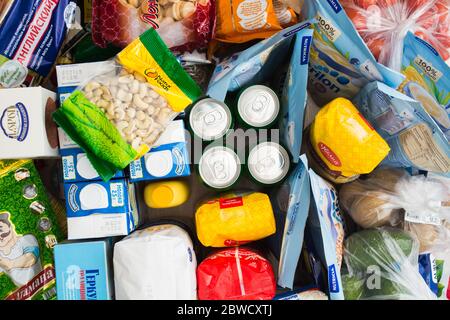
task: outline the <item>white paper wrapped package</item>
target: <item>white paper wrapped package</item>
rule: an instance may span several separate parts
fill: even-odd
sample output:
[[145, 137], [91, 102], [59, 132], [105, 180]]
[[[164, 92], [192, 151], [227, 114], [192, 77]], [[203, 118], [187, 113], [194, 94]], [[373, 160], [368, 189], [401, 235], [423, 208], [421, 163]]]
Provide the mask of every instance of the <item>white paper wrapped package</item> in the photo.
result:
[[116, 300], [197, 300], [196, 283], [196, 270], [197, 264], [192, 242], [187, 232], [176, 225], [167, 224], [150, 227], [137, 231], [115, 244], [114, 253], [114, 269]]

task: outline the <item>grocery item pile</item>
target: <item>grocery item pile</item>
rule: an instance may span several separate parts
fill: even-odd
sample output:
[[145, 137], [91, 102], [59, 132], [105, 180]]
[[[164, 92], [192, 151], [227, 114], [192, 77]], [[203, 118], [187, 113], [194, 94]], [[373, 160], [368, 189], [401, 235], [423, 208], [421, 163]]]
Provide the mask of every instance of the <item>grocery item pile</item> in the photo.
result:
[[134, 0], [50, 1], [0, 0], [0, 247], [0, 299], [13, 300], [283, 300], [450, 299], [450, 3], [445, 0], [341, 0]]

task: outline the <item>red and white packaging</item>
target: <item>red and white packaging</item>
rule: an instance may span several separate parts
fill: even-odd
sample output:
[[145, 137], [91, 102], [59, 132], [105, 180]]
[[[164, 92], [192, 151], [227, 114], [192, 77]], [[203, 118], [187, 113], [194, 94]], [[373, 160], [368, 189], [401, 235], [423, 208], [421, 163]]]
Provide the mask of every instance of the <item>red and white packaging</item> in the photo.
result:
[[432, 45], [446, 62], [450, 60], [450, 0], [340, 0], [347, 14], [370, 49], [379, 62], [395, 70], [400, 71], [403, 52], [403, 45], [404, 39], [408, 31], [410, 31]]
[[270, 262], [259, 254], [249, 249], [237, 247], [220, 251], [208, 257], [197, 267], [198, 300], [271, 300], [275, 296], [276, 286], [274, 273]]
[[170, 49], [175, 52], [190, 51], [194, 49], [206, 47], [212, 35], [215, 18], [215, 5], [214, 0], [191, 0], [187, 1], [179, 0], [93, 0], [92, 5], [93, 9], [92, 32], [94, 43], [101, 47], [105, 47], [110, 43], [119, 47], [124, 47], [150, 28], [156, 29], [161, 37]]

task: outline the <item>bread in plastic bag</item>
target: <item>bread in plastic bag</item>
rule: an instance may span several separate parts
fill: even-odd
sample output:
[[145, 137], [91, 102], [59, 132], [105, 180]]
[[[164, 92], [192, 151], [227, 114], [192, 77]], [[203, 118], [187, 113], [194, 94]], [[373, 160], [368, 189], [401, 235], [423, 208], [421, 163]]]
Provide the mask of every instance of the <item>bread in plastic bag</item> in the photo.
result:
[[262, 256], [256, 252], [246, 248], [237, 247], [219, 251], [211, 255], [201, 262], [197, 269], [198, 295], [199, 300], [271, 300], [275, 295], [276, 289], [275, 278], [271, 264]]
[[106, 72], [89, 79], [63, 102], [61, 107], [52, 115], [55, 121], [87, 154], [90, 161], [101, 177], [107, 182], [119, 170], [123, 169], [130, 163], [147, 153], [163, 132], [171, 120], [201, 95], [201, 90], [185, 71], [160, 38], [154, 29], [150, 29], [125, 48], [117, 57]]
[[374, 1], [352, 0], [341, 0], [342, 4], [355, 27], [379, 62], [395, 70], [400, 71], [402, 60], [404, 40], [408, 31], [413, 32], [417, 36], [426, 41], [436, 48], [445, 61], [450, 58], [450, 21], [449, 17], [450, 3], [446, 0], [378, 0]]
[[117, 300], [197, 300], [196, 271], [197, 264], [192, 242], [188, 233], [180, 227], [172, 224], [166, 224], [146, 228], [135, 232], [115, 244], [113, 261], [114, 265], [115, 294]]
[[410, 234], [400, 229], [386, 228], [370, 229], [355, 233], [348, 237], [345, 242], [344, 259], [347, 272], [342, 275], [345, 299], [360, 300], [432, 300], [437, 299], [420, 274], [418, 264], [418, 241]]
[[441, 181], [435, 178], [422, 175], [412, 176], [405, 170], [396, 168], [380, 167], [371, 174], [363, 179], [362, 178], [342, 186], [339, 193], [339, 197], [342, 207], [358, 225], [366, 229], [384, 226], [394, 226], [403, 227], [417, 237], [420, 247], [419, 252], [423, 252], [432, 246], [443, 245], [449, 240], [450, 225], [447, 221], [450, 217], [450, 208], [447, 203], [450, 199], [450, 195], [446, 186], [446, 181]]
[[267, 194], [256, 192], [250, 192], [246, 193], [233, 193], [225, 195], [219, 198], [204, 202], [199, 205], [196, 211], [195, 216], [197, 235], [200, 241], [204, 246], [221, 247], [234, 246], [265, 238], [275, 233], [276, 227], [274, 215], [271, 203]]
[[180, 52], [197, 48], [205, 47], [211, 38], [215, 19], [215, 0], [203, 0], [185, 1], [163, 0], [92, 0], [92, 6], [93, 10], [92, 35], [95, 44], [102, 47], [112, 44], [119, 47], [124, 47], [150, 28], [155, 29], [167, 45], [172, 50]]

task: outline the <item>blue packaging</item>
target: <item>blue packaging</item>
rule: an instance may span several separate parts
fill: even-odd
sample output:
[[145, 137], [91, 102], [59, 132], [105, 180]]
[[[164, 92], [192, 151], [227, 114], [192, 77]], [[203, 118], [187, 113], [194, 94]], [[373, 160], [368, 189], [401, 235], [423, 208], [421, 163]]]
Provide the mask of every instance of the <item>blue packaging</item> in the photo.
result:
[[374, 82], [369, 84], [354, 98], [353, 102], [364, 116], [389, 145], [391, 150], [382, 163], [388, 166], [401, 167], [413, 167], [421, 170], [448, 175], [450, 171], [450, 146], [444, 134], [437, 124], [425, 110], [421, 103], [379, 82]]
[[60, 300], [113, 300], [114, 296], [114, 290], [112, 270], [112, 239], [82, 242], [65, 242], [56, 245], [54, 249], [56, 279], [57, 299]]
[[444, 60], [440, 57], [438, 52], [428, 43], [416, 36], [409, 31], [404, 40], [404, 48], [402, 62], [402, 71], [406, 78], [406, 82], [403, 87], [403, 92], [421, 103], [424, 108], [436, 122], [446, 136], [450, 141], [450, 68]]
[[47, 76], [50, 72], [66, 35], [67, 28], [65, 19], [70, 13], [74, 9], [68, 0], [16, 0], [10, 2], [10, 6], [0, 26], [0, 55], [12, 60], [16, 61], [43, 76]]
[[[60, 153], [62, 157], [63, 173], [63, 179], [65, 183], [72, 182], [77, 182], [98, 180], [102, 180], [101, 178], [90, 162], [85, 152], [80, 148], [72, 148], [70, 149], [60, 149]], [[124, 171], [118, 171], [112, 179], [125, 178]]]
[[148, 181], [175, 178], [190, 176], [191, 172], [190, 167], [190, 160], [188, 150], [188, 144], [183, 120], [175, 120], [170, 123], [151, 151], [138, 160], [130, 163], [129, 172], [131, 182]]
[[260, 84], [265, 79], [272, 78], [274, 70], [276, 70], [276, 64], [280, 64], [288, 58], [289, 48], [294, 35], [312, 26], [310, 21], [294, 25], [281, 31], [269, 38], [259, 42], [244, 51], [234, 54], [217, 65], [210, 81], [207, 93], [210, 97], [220, 101], [224, 101], [228, 91], [236, 91], [246, 86], [254, 84]]
[[273, 208], [276, 221], [276, 234], [268, 238], [269, 246], [279, 261], [278, 268], [278, 278], [277, 283], [279, 287], [292, 289], [294, 285], [294, 279], [302, 248], [305, 227], [308, 215], [310, 204], [310, 186], [307, 161], [306, 156], [302, 155], [301, 160], [289, 177], [271, 198]]
[[378, 63], [358, 33], [339, 2], [335, 0], [305, 0], [302, 10], [302, 15], [307, 19], [316, 19], [317, 21], [314, 25], [314, 34], [310, 57], [309, 82], [309, 91], [317, 104], [323, 106], [335, 98], [340, 97], [351, 99], [368, 83], [372, 81], [381, 81], [394, 88], [398, 87], [402, 82], [404, 78], [401, 74], [397, 73]]
[[326, 269], [328, 282], [328, 292], [331, 300], [344, 300], [343, 290], [340, 270], [342, 266], [344, 233], [344, 221], [341, 215], [336, 188], [328, 182], [316, 174], [313, 170], [309, 169], [309, 174], [313, 196], [313, 200], [307, 224], [308, 231], [312, 241], [312, 248], [307, 249], [312, 250], [317, 254]]
[[109, 237], [114, 236], [127, 235], [136, 229], [139, 223], [139, 209], [136, 200], [135, 187], [125, 179], [117, 179], [106, 182], [101, 180], [97, 181], [67, 183], [63, 186], [65, 191], [68, 235], [69, 240]]
[[419, 271], [421, 275], [431, 290], [434, 294], [438, 295], [438, 286], [437, 271], [436, 260], [434, 256], [430, 253], [419, 254]]
[[299, 159], [301, 150], [303, 131], [304, 116], [307, 98], [307, 91], [308, 71], [309, 57], [313, 31], [309, 29], [296, 34], [294, 47], [281, 95], [281, 113], [279, 126], [284, 144], [292, 155], [293, 162], [297, 163]]

